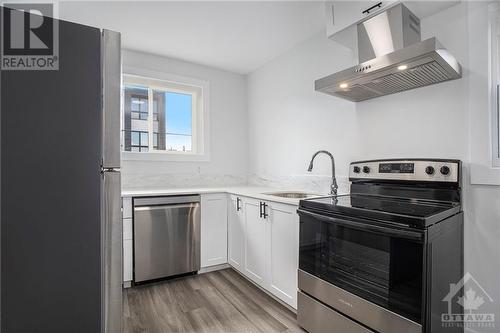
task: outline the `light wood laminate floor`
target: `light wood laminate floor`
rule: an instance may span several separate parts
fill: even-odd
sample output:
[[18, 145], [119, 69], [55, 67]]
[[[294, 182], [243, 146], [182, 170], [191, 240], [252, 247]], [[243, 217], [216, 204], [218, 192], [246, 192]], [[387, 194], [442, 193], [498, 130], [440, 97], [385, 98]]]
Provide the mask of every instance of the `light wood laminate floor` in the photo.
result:
[[263, 332], [267, 333], [280, 332], [306, 332], [297, 326], [296, 315], [267, 295], [232, 269], [218, 271], [130, 288], [124, 292], [124, 333], [191, 332], [217, 333], [222, 332]]

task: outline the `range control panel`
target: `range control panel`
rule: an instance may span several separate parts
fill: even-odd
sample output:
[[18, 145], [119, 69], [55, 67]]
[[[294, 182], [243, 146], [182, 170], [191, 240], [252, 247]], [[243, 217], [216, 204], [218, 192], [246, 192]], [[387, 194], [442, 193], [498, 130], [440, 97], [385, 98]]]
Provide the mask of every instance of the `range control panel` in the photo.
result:
[[350, 165], [349, 177], [352, 179], [369, 179], [392, 180], [419, 181], [452, 182], [458, 183], [460, 178], [460, 161], [456, 160], [435, 160], [431, 159], [427, 160], [419, 159], [417, 160], [378, 160], [354, 162]]

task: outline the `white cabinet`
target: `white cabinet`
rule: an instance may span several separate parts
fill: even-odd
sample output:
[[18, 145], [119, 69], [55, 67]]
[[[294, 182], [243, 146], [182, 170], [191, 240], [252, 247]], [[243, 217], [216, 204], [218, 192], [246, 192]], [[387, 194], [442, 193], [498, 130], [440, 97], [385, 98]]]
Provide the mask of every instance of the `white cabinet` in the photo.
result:
[[125, 218], [132, 218], [132, 198], [130, 197], [125, 197], [123, 198], [122, 199], [122, 217]]
[[123, 280], [127, 286], [133, 279], [133, 245], [132, 238], [133, 240], [132, 219], [132, 198], [128, 197], [122, 198], [123, 234]]
[[124, 259], [123, 268], [123, 280], [126, 284], [127, 283], [131, 282], [133, 279], [133, 243], [132, 239], [128, 239], [123, 241], [123, 261]]
[[132, 218], [123, 218], [123, 240], [129, 240], [133, 239], [132, 235], [133, 231], [132, 228]]
[[297, 304], [297, 289], [298, 253], [299, 249], [298, 246], [299, 218], [296, 212], [297, 207], [295, 206], [269, 202], [267, 223], [268, 227], [267, 237], [268, 249], [267, 261], [270, 292], [283, 301], [295, 308]]
[[207, 267], [227, 263], [227, 195], [223, 193], [218, 194], [205, 194], [201, 196], [201, 237], [200, 241], [201, 251], [201, 267]]
[[243, 205], [242, 200], [240, 197], [233, 195], [228, 195], [228, 263], [237, 270], [243, 273], [244, 269], [243, 258], [244, 260], [244, 226], [245, 228], [244, 220]]
[[[327, 1], [325, 4], [325, 12], [327, 36], [331, 38], [332, 35], [348, 27], [369, 16], [371, 16], [380, 11], [385, 9], [390, 5], [395, 3], [395, 1]], [[377, 4], [381, 3], [381, 5], [374, 8], [371, 7], [378, 5]], [[371, 8], [368, 13], [365, 11]]]
[[267, 281], [266, 274], [266, 247], [267, 243], [266, 234], [267, 225], [265, 219], [261, 217], [261, 202], [255, 199], [246, 198], [243, 202], [245, 219], [244, 246], [244, 274], [258, 284], [265, 285]]
[[[296, 206], [265, 201], [253, 198], [230, 196], [228, 216], [228, 224], [229, 264], [241, 272], [252, 281], [295, 309], [297, 304], [298, 239], [299, 223]], [[238, 212], [237, 207], [242, 207]]]

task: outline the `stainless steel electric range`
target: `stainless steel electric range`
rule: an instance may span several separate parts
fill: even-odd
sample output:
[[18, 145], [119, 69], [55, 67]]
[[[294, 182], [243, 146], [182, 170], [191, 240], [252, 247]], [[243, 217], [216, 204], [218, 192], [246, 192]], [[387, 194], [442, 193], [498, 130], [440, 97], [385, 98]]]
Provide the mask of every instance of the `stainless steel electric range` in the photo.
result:
[[[461, 332], [460, 328], [448, 328], [442, 331], [441, 314], [448, 312], [448, 304], [442, 300], [449, 290], [449, 284], [458, 282], [463, 274], [463, 213], [461, 207], [461, 162], [457, 160], [417, 159], [363, 161], [351, 163], [350, 168], [351, 191], [349, 195], [302, 200], [299, 207], [300, 229], [298, 323], [310, 333], [334, 332], [345, 333], [371, 332], [390, 333], [408, 333]], [[453, 305], [453, 313], [461, 313], [458, 303]]]

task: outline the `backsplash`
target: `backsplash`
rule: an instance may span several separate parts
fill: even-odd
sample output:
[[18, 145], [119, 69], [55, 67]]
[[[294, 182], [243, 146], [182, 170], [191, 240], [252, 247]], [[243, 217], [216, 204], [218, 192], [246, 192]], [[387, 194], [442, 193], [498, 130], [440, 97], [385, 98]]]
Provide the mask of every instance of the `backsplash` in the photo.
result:
[[[259, 176], [254, 174], [249, 176], [248, 181], [248, 185], [268, 187], [284, 190], [298, 190], [322, 194], [326, 194], [330, 192], [331, 180], [331, 176], [301, 175], [292, 175], [287, 177], [277, 176]], [[345, 194], [349, 193], [349, 182], [348, 177], [337, 177], [338, 189], [338, 194]]]
[[154, 174], [134, 173], [126, 172], [125, 169], [122, 173], [122, 190], [152, 189], [167, 188], [207, 187], [232, 186], [246, 184], [248, 179], [244, 176], [221, 174], [209, 174], [187, 173], [165, 174], [162, 173]]
[[[298, 190], [322, 194], [330, 193], [331, 177], [327, 176], [305, 175], [277, 176], [259, 176], [254, 174], [247, 177], [242, 175], [212, 174], [185, 173], [181, 174], [145, 174], [128, 172], [124, 170], [122, 173], [122, 190], [154, 189], [169, 188], [206, 187], [238, 186], [244, 185], [268, 187], [281, 190]], [[347, 177], [337, 177], [338, 189], [339, 194], [349, 193], [349, 182]]]

